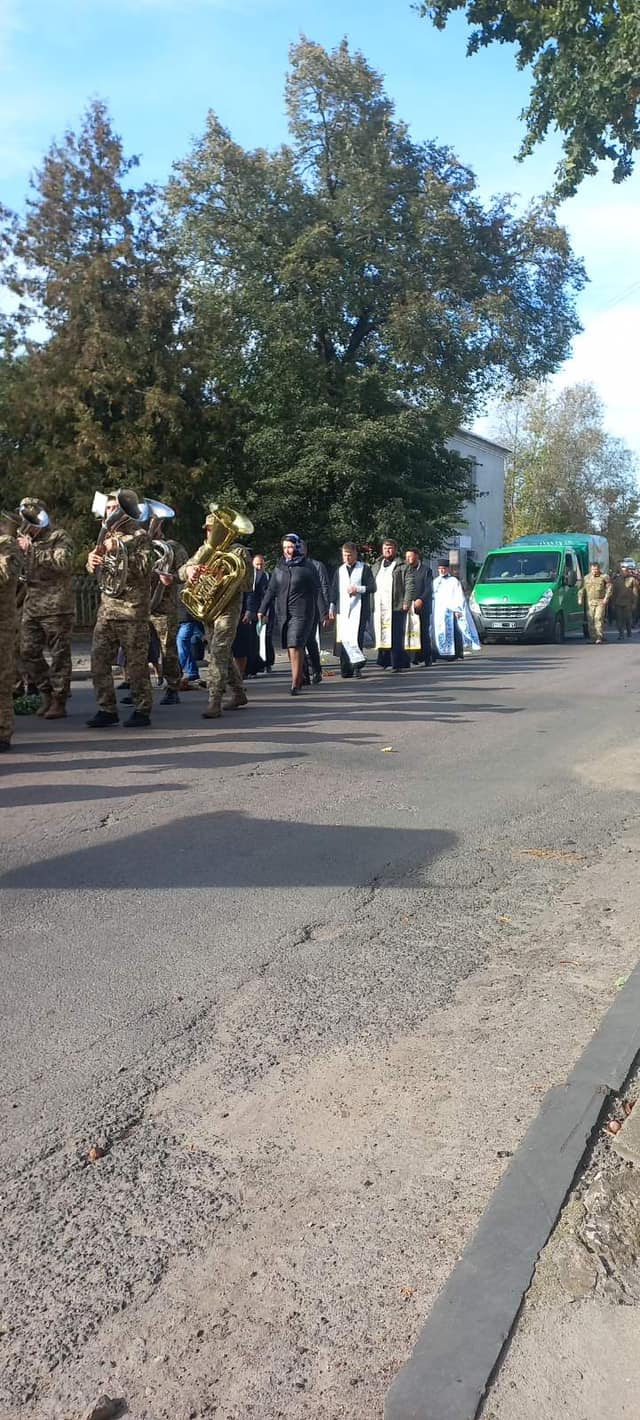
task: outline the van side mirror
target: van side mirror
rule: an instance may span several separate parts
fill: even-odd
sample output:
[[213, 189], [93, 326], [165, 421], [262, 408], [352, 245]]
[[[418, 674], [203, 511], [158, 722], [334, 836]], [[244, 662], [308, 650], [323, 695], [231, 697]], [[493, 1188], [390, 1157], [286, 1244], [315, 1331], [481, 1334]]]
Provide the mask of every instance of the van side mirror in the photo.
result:
[[568, 569], [565, 573], [564, 582], [567, 587], [574, 587], [577, 581], [576, 574], [574, 570]]

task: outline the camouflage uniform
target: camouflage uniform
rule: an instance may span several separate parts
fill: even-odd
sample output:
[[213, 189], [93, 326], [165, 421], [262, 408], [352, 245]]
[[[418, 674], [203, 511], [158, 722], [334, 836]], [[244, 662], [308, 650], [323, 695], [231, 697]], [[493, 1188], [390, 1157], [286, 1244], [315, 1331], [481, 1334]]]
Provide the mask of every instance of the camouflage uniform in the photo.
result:
[[164, 539], [173, 550], [174, 556], [174, 581], [168, 586], [163, 588], [163, 595], [158, 605], [151, 615], [150, 620], [159, 638], [162, 654], [162, 670], [169, 690], [178, 691], [182, 675], [177, 652], [176, 640], [179, 623], [178, 598], [179, 592], [179, 581], [177, 575], [180, 568], [187, 562], [187, 553], [183, 546], [176, 541]]
[[107, 596], [103, 591], [93, 636], [91, 654], [91, 672], [99, 709], [109, 714], [117, 714], [117, 704], [112, 669], [120, 645], [125, 650], [127, 673], [134, 703], [138, 711], [148, 715], [153, 704], [148, 662], [150, 577], [152, 564], [151, 542], [145, 531], [136, 531], [131, 534], [119, 531], [112, 534], [125, 545], [128, 555], [128, 574], [126, 586], [120, 597]]
[[[74, 620], [74, 595], [72, 581], [74, 550], [70, 539], [64, 530], [48, 526], [31, 541], [26, 557], [26, 594], [22, 610], [20, 640], [20, 662], [24, 677], [46, 697], [53, 695], [63, 707], [69, 695], [72, 665], [71, 650], [71, 636]], [[45, 647], [49, 651], [50, 665], [44, 655]]]
[[[212, 622], [204, 621], [208, 645], [209, 662], [208, 669], [208, 688], [209, 698], [208, 713], [219, 714], [223, 695], [228, 683], [235, 695], [245, 695], [241, 675], [232, 654], [232, 648], [240, 618], [242, 607], [243, 593], [249, 585], [253, 569], [247, 549], [237, 543], [230, 550], [237, 554], [241, 554], [246, 561], [247, 572], [245, 582], [239, 587], [223, 612]], [[199, 562], [207, 546], [205, 543], [180, 570], [180, 579], [186, 582], [188, 569]]]
[[612, 589], [612, 602], [619, 638], [622, 641], [626, 630], [627, 637], [631, 637], [634, 617], [637, 601], [637, 587], [635, 578], [630, 574], [619, 573], [613, 580]]
[[0, 740], [7, 745], [12, 735], [14, 723], [13, 697], [15, 673], [16, 588], [23, 564], [23, 557], [16, 540], [5, 534], [0, 534]]
[[611, 582], [608, 576], [602, 573], [596, 576], [590, 571], [585, 578], [578, 594], [579, 603], [583, 604], [586, 599], [586, 611], [588, 628], [591, 641], [599, 644], [603, 642], [607, 607], [611, 596]]

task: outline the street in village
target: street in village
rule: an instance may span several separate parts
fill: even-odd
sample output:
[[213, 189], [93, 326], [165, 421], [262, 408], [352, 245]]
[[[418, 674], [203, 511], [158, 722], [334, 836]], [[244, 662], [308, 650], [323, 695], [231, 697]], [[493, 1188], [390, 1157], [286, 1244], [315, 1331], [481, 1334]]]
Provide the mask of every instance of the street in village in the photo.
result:
[[[373, 1420], [550, 1086], [564, 1082], [637, 961], [640, 648], [635, 643], [594, 648], [577, 639], [560, 646], [495, 646], [473, 659], [392, 677], [372, 668], [361, 685], [333, 676], [292, 702], [283, 671], [248, 686], [250, 706], [213, 724], [200, 719], [204, 696], [185, 694], [179, 707], [155, 708], [152, 731], [91, 733], [84, 723], [94, 704], [90, 683], [76, 679], [67, 722], [18, 719], [14, 748], [1, 767], [4, 1026], [1, 1041], [2, 1420], [79, 1420], [103, 1394], [120, 1399], [132, 1420], [307, 1420]], [[590, 1336], [565, 1349], [563, 1415], [593, 1420], [593, 1371], [583, 1380]], [[522, 1363], [485, 1413], [513, 1420], [537, 1413]], [[600, 1357], [612, 1415], [637, 1415], [625, 1367], [613, 1378], [610, 1355]], [[611, 1306], [599, 1338], [621, 1356], [637, 1321], [633, 1308]]]

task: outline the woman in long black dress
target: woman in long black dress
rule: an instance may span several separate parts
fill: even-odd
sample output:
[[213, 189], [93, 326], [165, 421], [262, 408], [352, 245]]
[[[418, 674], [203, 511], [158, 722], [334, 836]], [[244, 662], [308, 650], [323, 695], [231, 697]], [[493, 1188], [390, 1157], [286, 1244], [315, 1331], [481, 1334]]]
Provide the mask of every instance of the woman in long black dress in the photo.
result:
[[270, 579], [269, 585], [260, 605], [259, 615], [261, 619], [265, 617], [271, 605], [275, 603], [276, 617], [280, 626], [283, 646], [288, 652], [291, 670], [291, 695], [298, 695], [303, 684], [305, 647], [314, 625], [317, 600], [320, 590], [318, 575], [312, 563], [304, 556], [300, 539], [297, 534], [289, 534], [282, 541], [283, 555]]

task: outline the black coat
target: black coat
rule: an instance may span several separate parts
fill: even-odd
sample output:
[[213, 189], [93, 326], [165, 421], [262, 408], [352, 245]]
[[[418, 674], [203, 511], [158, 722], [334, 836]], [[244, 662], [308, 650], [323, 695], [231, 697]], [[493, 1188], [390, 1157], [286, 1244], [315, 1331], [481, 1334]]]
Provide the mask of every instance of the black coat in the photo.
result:
[[414, 581], [414, 586], [413, 601], [422, 600], [424, 604], [424, 612], [430, 612], [433, 598], [433, 576], [428, 563], [422, 562], [419, 567], [413, 569]]
[[311, 634], [315, 624], [318, 600], [321, 595], [320, 583], [314, 565], [304, 557], [288, 563], [283, 557], [276, 566], [260, 606], [260, 615], [265, 616], [274, 603], [277, 619], [282, 631], [282, 644], [286, 647], [304, 647]]

